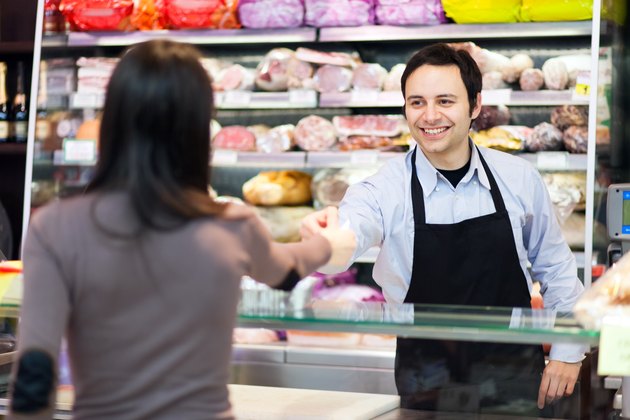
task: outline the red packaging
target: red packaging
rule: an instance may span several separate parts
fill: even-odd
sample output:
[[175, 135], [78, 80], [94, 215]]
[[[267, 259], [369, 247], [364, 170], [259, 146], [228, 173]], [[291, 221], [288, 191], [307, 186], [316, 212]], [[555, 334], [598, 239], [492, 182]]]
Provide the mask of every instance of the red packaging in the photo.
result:
[[131, 17], [131, 22], [134, 27], [139, 30], [158, 30], [166, 28], [168, 23], [165, 14], [165, 9], [164, 0], [138, 0]]
[[132, 29], [130, 22], [130, 16], [133, 10], [133, 0], [62, 0], [59, 7], [66, 19], [70, 24], [72, 30], [79, 31], [102, 31], [125, 30]]
[[165, 10], [170, 28], [183, 29], [209, 28], [220, 29], [234, 29], [242, 27], [237, 17], [237, 13], [238, 0], [165, 0]]

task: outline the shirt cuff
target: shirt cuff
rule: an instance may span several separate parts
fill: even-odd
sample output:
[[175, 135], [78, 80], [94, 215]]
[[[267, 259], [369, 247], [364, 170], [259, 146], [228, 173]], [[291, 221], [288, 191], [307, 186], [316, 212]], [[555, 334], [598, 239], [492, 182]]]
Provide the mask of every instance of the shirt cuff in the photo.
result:
[[585, 358], [585, 354], [589, 349], [589, 345], [577, 344], [553, 344], [550, 350], [549, 359], [563, 362], [568, 363], [574, 363], [581, 362]]

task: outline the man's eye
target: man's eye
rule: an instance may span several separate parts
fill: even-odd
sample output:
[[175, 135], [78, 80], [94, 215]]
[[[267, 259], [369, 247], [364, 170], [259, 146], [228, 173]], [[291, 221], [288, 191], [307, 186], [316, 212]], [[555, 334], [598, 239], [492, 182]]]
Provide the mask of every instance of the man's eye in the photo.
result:
[[453, 104], [453, 101], [452, 100], [444, 99], [440, 101], [440, 104], [443, 105], [449, 105]]

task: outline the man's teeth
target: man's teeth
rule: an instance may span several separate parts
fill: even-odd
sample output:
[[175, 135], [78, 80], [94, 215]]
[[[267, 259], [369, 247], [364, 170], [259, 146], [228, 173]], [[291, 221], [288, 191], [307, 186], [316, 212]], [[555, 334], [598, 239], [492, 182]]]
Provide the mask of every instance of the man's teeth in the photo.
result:
[[448, 129], [446, 128], [429, 129], [425, 128], [424, 131], [428, 133], [428, 134], [435, 135], [440, 133]]

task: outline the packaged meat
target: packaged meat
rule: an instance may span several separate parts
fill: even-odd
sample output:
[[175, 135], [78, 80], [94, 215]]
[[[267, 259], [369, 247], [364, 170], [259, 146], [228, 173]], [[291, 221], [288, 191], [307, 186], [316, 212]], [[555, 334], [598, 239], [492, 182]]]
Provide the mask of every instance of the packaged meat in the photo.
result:
[[521, 0], [504, 0], [500, 2], [489, 0], [442, 0], [442, 4], [445, 10], [446, 16], [452, 19], [457, 23], [509, 23], [518, 21], [520, 14]]
[[271, 129], [271, 127], [265, 124], [253, 124], [255, 125], [246, 126], [248, 130], [253, 133], [256, 138], [257, 139], [267, 134], [268, 134]]
[[486, 130], [482, 130], [478, 132], [471, 132], [470, 136], [475, 144], [482, 146], [506, 152], [517, 152], [523, 150], [524, 146], [524, 140], [531, 130], [529, 127], [521, 126], [497, 126]]
[[574, 307], [573, 312], [576, 318], [585, 328], [590, 329], [599, 330], [602, 326], [603, 322], [606, 317], [622, 317], [626, 319], [630, 318], [630, 254], [625, 254], [613, 267], [608, 270], [588, 289], [581, 296]]
[[313, 65], [307, 62], [298, 59], [294, 56], [288, 61], [287, 76], [288, 76], [287, 85], [289, 89], [314, 89], [314, 82], [312, 78], [314, 71]]
[[510, 65], [510, 60], [507, 56], [482, 48], [481, 48], [475, 46], [471, 48], [469, 52], [479, 67], [482, 74], [494, 71], [502, 72], [503, 68]]
[[534, 127], [530, 134], [526, 139], [525, 144], [525, 149], [530, 152], [547, 151], [554, 151], [561, 150], [563, 146], [563, 132], [551, 124], [546, 122], [542, 122]]
[[353, 74], [352, 70], [344, 67], [326, 64], [320, 67], [316, 72], [314, 77], [315, 87], [320, 93], [339, 92], [349, 91], [352, 83]]
[[236, 29], [241, 27], [237, 17], [237, 10], [238, 0], [166, 0], [165, 13], [170, 27], [176, 29], [196, 29], [203, 28], [226, 29]]
[[243, 90], [253, 90], [255, 77], [255, 71], [244, 67], [238, 64], [234, 64], [220, 70], [215, 79], [213, 85], [214, 89], [218, 91]]
[[504, 105], [500, 105], [498, 106], [482, 106], [480, 113], [476, 119], [472, 122], [472, 129], [476, 131], [483, 130], [496, 126], [508, 124], [511, 116], [508, 107]]
[[541, 69], [531, 68], [523, 71], [519, 79], [519, 83], [521, 90], [526, 91], [533, 91], [538, 90], [542, 88], [544, 84], [544, 75]]
[[242, 188], [243, 196], [248, 203], [256, 205], [269, 206], [298, 205], [303, 205], [311, 201], [311, 192], [310, 187], [312, 175], [299, 171], [289, 170], [287, 171], [272, 171], [262, 172], [244, 183]]
[[347, 188], [351, 185], [359, 182], [372, 175], [377, 171], [376, 167], [372, 168], [330, 168], [319, 170], [314, 174], [311, 186], [315, 208], [324, 208], [328, 206], [333, 206], [337, 207], [345, 194]]
[[502, 72], [498, 71], [491, 71], [482, 74], [482, 88], [485, 90], [504, 89], [509, 87], [504, 80]]
[[320, 27], [355, 26], [364, 26], [374, 23], [374, 9], [373, 0], [305, 0], [305, 24], [309, 26]]
[[260, 136], [256, 136], [256, 147], [259, 152], [268, 153], [284, 152], [290, 150], [294, 144], [294, 134], [295, 126], [291, 124], [286, 124], [284, 125], [276, 126]]
[[330, 149], [337, 142], [337, 137], [334, 125], [329, 121], [319, 116], [311, 115], [300, 120], [296, 126], [294, 134], [296, 144], [302, 149], [308, 151], [321, 151]]
[[574, 210], [582, 210], [585, 208], [586, 186], [586, 174], [578, 172], [548, 172], [543, 175], [543, 180], [546, 185], [552, 202], [557, 211], [558, 216], [561, 223], [565, 221]]
[[289, 62], [294, 56], [294, 51], [287, 48], [274, 48], [267, 53], [256, 69], [256, 86], [265, 91], [286, 91], [288, 87], [288, 72]]
[[572, 125], [588, 125], [588, 109], [586, 106], [564, 105], [563, 106], [559, 106], [553, 109], [550, 119], [552, 124], [563, 131], [568, 127]]
[[375, 18], [377, 24], [386, 25], [434, 25], [442, 23], [446, 23], [447, 20], [440, 0], [375, 0]]
[[256, 142], [254, 134], [245, 127], [243, 126], [233, 125], [235, 126], [225, 126], [217, 133], [213, 140], [212, 145], [215, 148], [242, 151], [254, 151]]
[[571, 88], [575, 87], [577, 81], [577, 77], [582, 74], [590, 75], [591, 59], [590, 55], [586, 54], [575, 54], [573, 55], [565, 55], [559, 56], [554, 58], [564, 63], [568, 74], [568, 87]]
[[402, 117], [395, 115], [355, 115], [351, 116], [334, 116], [332, 122], [339, 136], [351, 136], [355, 135], [372, 136], [393, 137], [401, 134], [401, 128], [404, 123]]
[[64, 16], [73, 31], [114, 31], [129, 30], [133, 29], [130, 19], [134, 5], [133, 0], [62, 0], [59, 6], [59, 10]]
[[325, 65], [326, 64], [352, 68], [361, 62], [358, 56], [354, 56], [346, 53], [336, 52], [324, 52], [302, 47], [298, 47], [295, 52], [295, 57], [300, 60], [315, 64]]
[[570, 126], [565, 129], [563, 133], [563, 140], [566, 150], [572, 153], [587, 153], [588, 147], [588, 127], [581, 125], [579, 126]]
[[388, 73], [387, 70], [377, 63], [366, 63], [358, 65], [353, 71], [352, 80], [352, 87], [356, 89], [366, 89], [381, 90]]
[[138, 0], [131, 16], [131, 22], [134, 27], [139, 30], [158, 30], [165, 29], [168, 23], [165, 15], [164, 4], [165, 0]]
[[383, 90], [388, 91], [401, 91], [401, 78], [404, 71], [407, 65], [400, 63], [393, 66], [387, 76], [384, 83]]
[[388, 149], [394, 146], [393, 139], [389, 137], [377, 136], [349, 136], [340, 138], [338, 142], [338, 148], [342, 151], [348, 151], [366, 149]]
[[520, 76], [524, 70], [529, 69], [534, 67], [534, 63], [531, 57], [523, 53], [519, 53], [511, 57], [510, 61], [507, 65], [502, 68], [502, 72], [503, 80], [508, 83], [513, 83], [519, 80]]
[[543, 22], [588, 20], [592, 18], [592, 10], [593, 4], [592, 0], [565, 0], [559, 2], [544, 0], [522, 0], [521, 13], [521, 20], [526, 22], [531, 21]]
[[569, 76], [566, 65], [563, 61], [556, 58], [546, 60], [542, 67], [544, 81], [547, 88], [553, 90], [562, 90], [567, 88], [569, 81]]
[[303, 218], [315, 211], [315, 208], [304, 206], [284, 206], [262, 207], [259, 206], [254, 208], [256, 212], [260, 217], [265, 225], [269, 230], [274, 241], [285, 243], [298, 242], [301, 240], [300, 231], [300, 225]]
[[304, 4], [303, 0], [240, 0], [238, 6], [238, 13], [241, 24], [246, 28], [293, 28], [302, 26], [304, 19]]

